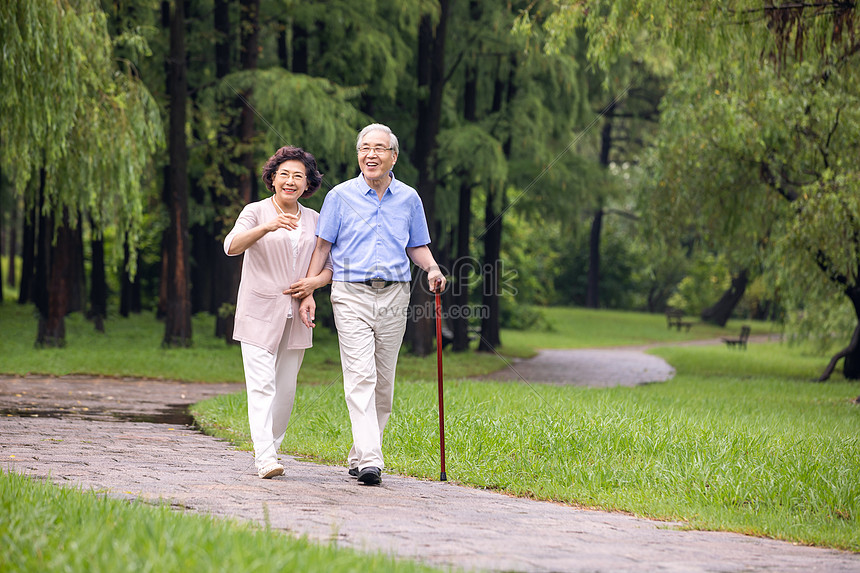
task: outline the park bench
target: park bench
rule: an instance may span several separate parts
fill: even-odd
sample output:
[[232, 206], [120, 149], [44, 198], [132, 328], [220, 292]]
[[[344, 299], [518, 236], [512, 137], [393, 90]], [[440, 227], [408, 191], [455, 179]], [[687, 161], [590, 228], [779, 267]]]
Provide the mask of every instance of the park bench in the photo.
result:
[[674, 327], [679, 331], [684, 328], [689, 332], [690, 328], [694, 323], [690, 321], [685, 321], [683, 311], [676, 309], [670, 309], [672, 308], [666, 310], [667, 326], [668, 330]]
[[743, 325], [740, 334], [738, 338], [724, 338], [722, 339], [726, 344], [728, 348], [732, 348], [736, 347], [746, 349], [747, 347], [747, 343], [750, 333], [751, 328], [747, 325]]

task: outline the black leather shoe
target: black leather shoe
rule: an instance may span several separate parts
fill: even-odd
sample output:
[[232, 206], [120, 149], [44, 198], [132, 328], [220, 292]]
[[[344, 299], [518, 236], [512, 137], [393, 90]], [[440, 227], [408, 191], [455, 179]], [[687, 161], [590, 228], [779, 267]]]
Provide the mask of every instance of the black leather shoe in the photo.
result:
[[349, 468], [348, 473], [351, 477], [358, 477], [359, 473], [359, 471], [358, 467], [353, 467], [355, 468]]
[[378, 467], [367, 467], [359, 471], [358, 476], [358, 481], [366, 485], [379, 485], [381, 482], [381, 471]]

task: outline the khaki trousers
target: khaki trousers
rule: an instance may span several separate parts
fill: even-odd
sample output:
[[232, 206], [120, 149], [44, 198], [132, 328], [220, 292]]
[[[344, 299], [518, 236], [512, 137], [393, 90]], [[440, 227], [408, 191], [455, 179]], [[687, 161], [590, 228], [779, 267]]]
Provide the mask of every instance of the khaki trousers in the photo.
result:
[[379, 289], [363, 284], [335, 281], [332, 286], [331, 299], [338, 336], [344, 383], [345, 397], [352, 427], [353, 445], [348, 456], [349, 467], [362, 469], [372, 466], [382, 469], [384, 465], [381, 443], [384, 429], [392, 409], [395, 373], [398, 354], [404, 336], [409, 305], [409, 283], [398, 283]]
[[295, 398], [297, 376], [303, 360], [304, 350], [288, 350], [291, 322], [297, 318], [287, 319], [285, 330], [275, 355], [260, 347], [246, 343], [241, 343], [247, 395], [249, 422], [255, 457], [255, 465], [258, 471], [268, 465], [278, 461], [277, 454], [284, 437], [289, 421]]

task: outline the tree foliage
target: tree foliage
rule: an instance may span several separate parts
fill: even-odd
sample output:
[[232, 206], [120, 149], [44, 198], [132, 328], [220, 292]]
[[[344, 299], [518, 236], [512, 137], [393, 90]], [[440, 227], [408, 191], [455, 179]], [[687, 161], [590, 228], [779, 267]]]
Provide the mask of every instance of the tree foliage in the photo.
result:
[[[229, 336], [230, 291], [235, 295], [240, 260], [226, 260], [220, 241], [245, 203], [265, 195], [258, 169], [278, 146], [296, 144], [315, 154], [325, 175], [322, 190], [307, 203], [318, 208], [329, 187], [357, 173], [353, 139], [360, 128], [374, 120], [390, 125], [401, 140], [396, 177], [425, 193], [436, 260], [471, 287], [445, 305], [485, 304], [500, 315], [499, 299], [512, 284], [519, 300], [580, 302], [589, 245], [605, 262], [591, 274], [602, 278], [600, 306], [621, 305], [659, 311], [702, 250], [733, 269], [749, 265], [778, 269], [785, 280], [789, 266], [774, 263], [777, 253], [799, 267], [799, 252], [815, 243], [836, 254], [851, 227], [850, 208], [834, 226], [824, 216], [840, 204], [839, 194], [814, 195], [805, 173], [814, 165], [829, 187], [851, 189], [849, 123], [857, 118], [842, 72], [816, 79], [821, 47], [812, 41], [823, 19], [775, 20], [777, 13], [749, 11], [755, 3], [599, 2], [455, 0], [389, 0], [306, 2], [295, 0], [204, 0], [184, 3], [187, 76], [187, 115], [175, 125], [174, 140], [186, 148], [192, 311], [220, 312], [219, 335]], [[144, 309], [166, 300], [165, 233], [171, 227], [161, 183], [178, 155], [155, 148], [171, 110], [168, 71], [180, 58], [169, 53], [170, 0], [128, 0], [100, 3], [93, 0], [3, 3], [4, 54], [2, 112], [3, 171], [34, 207], [41, 167], [46, 167], [47, 211], [59, 214], [69, 206], [71, 222], [91, 213], [94, 228], [111, 222], [120, 228], [106, 235], [106, 244], [118, 249], [126, 238], [138, 242], [141, 265]], [[803, 29], [803, 57], [756, 32], [767, 22], [793, 32]], [[827, 167], [818, 166], [811, 133], [828, 138]], [[841, 276], [853, 273], [849, 251], [826, 260]], [[661, 109], [661, 137], [649, 140], [668, 76], [672, 83]], [[491, 349], [500, 343], [498, 319], [481, 326]], [[787, 88], [794, 81], [819, 86], [802, 97]], [[455, 325], [461, 351], [469, 345], [465, 322]], [[828, 40], [835, 51], [853, 32], [845, 19], [841, 38]], [[668, 219], [675, 237], [648, 232]], [[445, 15], [446, 38], [442, 54], [436, 41]], [[789, 291], [774, 274], [767, 284]], [[482, 273], [503, 263], [502, 274]], [[654, 154], [642, 151], [653, 140]], [[157, 165], [149, 177], [147, 160]]]
[[[101, 234], [109, 224], [117, 229], [114, 256], [121, 259], [123, 242], [134, 244], [138, 239], [143, 211], [142, 191], [145, 173], [162, 138], [159, 109], [131, 66], [114, 60], [114, 45], [107, 28], [107, 19], [96, 0], [39, 0], [32, 2], [14, 0], [0, 5], [0, 34], [3, 38], [0, 103], [0, 167], [14, 182], [14, 193], [24, 198], [24, 258], [26, 262], [20, 300], [35, 302], [40, 315], [36, 344], [61, 347], [65, 342], [64, 318], [67, 312], [82, 309], [85, 300], [82, 221], [90, 220], [97, 264], [104, 265]], [[104, 283], [96, 268], [96, 291]], [[121, 40], [132, 46], [135, 42], [129, 34]], [[130, 257], [126, 263], [134, 271], [135, 257]]]
[[117, 225], [120, 236], [133, 241], [137, 240], [142, 213], [142, 181], [156, 149], [163, 139], [159, 110], [149, 92], [125, 62], [116, 62], [104, 14], [95, 0], [66, 1], [62, 0], [11, 0], [0, 5], [0, 34], [3, 38], [2, 67], [2, 90], [0, 94], [0, 136], [2, 169], [11, 175], [17, 194], [23, 194], [29, 205], [33, 205], [35, 187], [27, 184], [43, 167], [45, 171], [44, 210], [60, 213], [67, 209], [73, 226], [85, 212], [101, 230], [106, 224]]
[[[558, 43], [581, 27], [587, 32], [589, 58], [606, 68], [624, 54], [638, 54], [644, 61], [655, 60], [658, 53], [669, 53], [677, 73], [663, 106], [663, 117], [654, 166], [654, 191], [651, 204], [655, 212], [684, 216], [711, 241], [729, 249], [735, 259], [760, 260], [764, 257], [783, 257], [781, 263], [768, 265], [777, 272], [784, 293], [802, 309], [811, 293], [838, 290], [853, 303], [855, 329], [860, 321], [860, 163], [860, 141], [856, 136], [860, 127], [860, 14], [855, 3], [835, 2], [806, 3], [739, 0], [726, 2], [632, 1], [611, 2], [597, 0], [582, 2], [558, 1], [558, 9], [546, 23], [547, 35]], [[860, 357], [854, 347], [846, 360], [846, 376], [860, 377]], [[806, 288], [809, 276], [826, 286], [811, 291]], [[523, 16], [521, 24], [526, 27], [534, 22]]]

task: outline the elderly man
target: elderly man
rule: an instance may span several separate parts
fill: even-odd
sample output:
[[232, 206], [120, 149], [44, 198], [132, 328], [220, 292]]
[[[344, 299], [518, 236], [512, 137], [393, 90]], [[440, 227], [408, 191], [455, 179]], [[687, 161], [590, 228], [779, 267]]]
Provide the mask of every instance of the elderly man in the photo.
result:
[[[405, 330], [410, 296], [410, 259], [426, 272], [430, 291], [443, 291], [446, 281], [429, 249], [430, 237], [422, 203], [416, 190], [395, 179], [392, 171], [399, 154], [398, 139], [386, 125], [372, 124], [362, 129], [356, 141], [360, 175], [333, 188], [326, 196], [316, 228], [317, 242], [307, 275], [312, 278], [322, 271], [329, 253], [334, 266], [331, 300], [339, 342], [346, 402], [351, 420], [353, 444], [348, 456], [349, 473], [365, 485], [379, 485], [384, 464], [381, 447], [382, 435], [392, 409], [396, 363]], [[303, 299], [299, 314], [308, 326], [313, 326], [315, 307], [313, 296]]]

